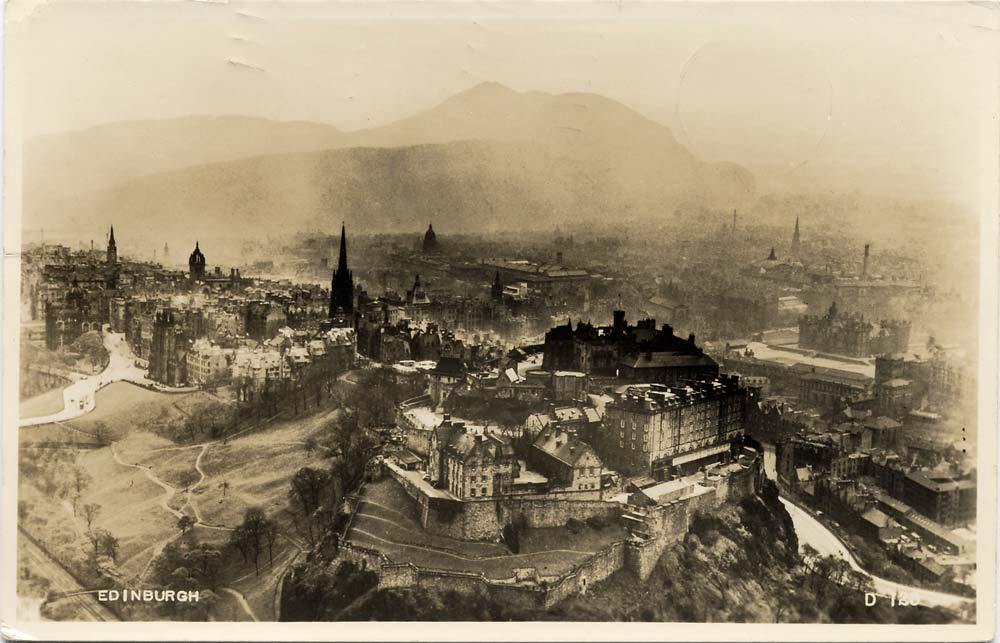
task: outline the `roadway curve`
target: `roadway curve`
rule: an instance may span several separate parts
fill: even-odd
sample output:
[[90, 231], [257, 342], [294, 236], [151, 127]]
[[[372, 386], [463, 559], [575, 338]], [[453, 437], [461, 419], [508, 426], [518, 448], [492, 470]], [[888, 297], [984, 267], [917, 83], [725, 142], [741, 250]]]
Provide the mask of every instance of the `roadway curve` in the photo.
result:
[[875, 576], [863, 569], [843, 542], [816, 519], [806, 511], [785, 498], [780, 499], [793, 520], [800, 548], [807, 543], [823, 555], [832, 555], [846, 560], [853, 570], [863, 574], [871, 579], [876, 593], [883, 596], [896, 596], [909, 602], [916, 602], [925, 606], [935, 606], [955, 609], [974, 604], [974, 599], [902, 584]]
[[167, 390], [163, 386], [148, 379], [146, 371], [135, 365], [135, 358], [124, 338], [124, 334], [105, 332], [103, 336], [104, 345], [109, 355], [109, 362], [103, 371], [97, 375], [83, 376], [63, 390], [64, 409], [51, 415], [20, 419], [19, 426], [26, 427], [70, 420], [80, 417], [92, 411], [96, 405], [96, 394], [99, 389], [113, 382], [126, 381], [145, 386], [150, 386]]

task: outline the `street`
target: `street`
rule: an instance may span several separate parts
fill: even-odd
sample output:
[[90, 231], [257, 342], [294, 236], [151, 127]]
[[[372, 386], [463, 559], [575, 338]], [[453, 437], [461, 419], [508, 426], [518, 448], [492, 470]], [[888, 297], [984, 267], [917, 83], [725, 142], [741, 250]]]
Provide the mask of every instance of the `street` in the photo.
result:
[[104, 344], [109, 354], [109, 361], [107, 366], [101, 373], [83, 377], [65, 388], [63, 392], [64, 409], [56, 413], [30, 418], [23, 418], [18, 422], [21, 427], [34, 426], [56, 422], [71, 420], [80, 417], [93, 410], [96, 404], [96, 394], [99, 389], [113, 382], [126, 381], [148, 386], [155, 384], [147, 377], [146, 371], [133, 364], [135, 359], [125, 339], [124, 334], [104, 332], [103, 336]]

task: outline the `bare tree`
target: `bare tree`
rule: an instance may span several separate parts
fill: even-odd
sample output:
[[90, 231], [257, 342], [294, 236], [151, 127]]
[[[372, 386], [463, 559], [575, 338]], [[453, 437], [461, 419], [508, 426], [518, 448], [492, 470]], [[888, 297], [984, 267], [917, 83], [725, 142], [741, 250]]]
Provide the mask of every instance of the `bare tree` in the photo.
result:
[[100, 505], [92, 503], [84, 504], [82, 508], [83, 515], [86, 521], [88, 531], [92, 530], [92, 525], [98, 514], [100, 513], [101, 509]]

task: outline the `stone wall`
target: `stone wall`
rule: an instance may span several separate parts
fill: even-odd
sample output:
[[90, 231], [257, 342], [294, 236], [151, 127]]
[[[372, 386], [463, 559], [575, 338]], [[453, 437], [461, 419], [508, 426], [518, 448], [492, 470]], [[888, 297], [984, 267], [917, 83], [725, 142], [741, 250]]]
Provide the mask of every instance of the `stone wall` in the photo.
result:
[[[420, 568], [409, 563], [392, 563], [377, 551], [357, 547], [346, 541], [340, 546], [344, 557], [357, 561], [379, 573], [379, 588], [419, 587], [483, 595], [510, 605], [549, 608], [570, 595], [584, 593], [595, 584], [624, 568], [643, 581], [649, 577], [666, 548], [682, 540], [687, 533], [692, 517], [699, 512], [709, 512], [723, 504], [736, 503], [760, 490], [763, 462], [758, 457], [749, 468], [732, 471], [722, 480], [714, 481], [711, 488], [697, 495], [679, 499], [662, 506], [649, 508], [645, 520], [648, 537], [644, 540], [617, 541], [559, 577], [538, 577], [535, 569], [520, 569], [509, 579], [490, 579], [479, 573]], [[428, 497], [404, 477], [389, 470], [414, 500], [423, 525], [428, 531], [462, 539], [494, 539], [504, 525], [515, 519], [523, 519], [528, 528], [562, 526], [571, 518], [582, 520], [592, 516], [618, 517], [624, 510], [620, 504], [599, 500], [574, 500], [541, 496], [514, 496], [461, 502], [449, 499]]]
[[428, 496], [413, 482], [391, 467], [386, 467], [387, 472], [415, 502], [417, 519], [427, 532], [463, 540], [496, 540], [503, 527], [516, 521], [523, 521], [528, 528], [563, 527], [571, 517], [581, 521], [596, 516], [615, 519], [621, 512], [620, 504], [600, 500], [600, 491], [567, 492], [500, 496], [460, 501]]
[[428, 501], [418, 500], [423, 509], [421, 523], [428, 532], [464, 540], [493, 540], [497, 538], [504, 526], [518, 522], [529, 528], [562, 527], [572, 518], [582, 521], [595, 516], [616, 519], [622, 512], [620, 504], [599, 500], [571, 500], [553, 497], [525, 496], [507, 496], [463, 501], [454, 501], [432, 498]]
[[[509, 606], [514, 605], [525, 607], [550, 607], [569, 596], [581, 593], [624, 567], [626, 558], [626, 543], [622, 541], [612, 544], [598, 552], [594, 556], [565, 574], [556, 578], [528, 579], [514, 577], [507, 579], [491, 579], [480, 573], [423, 568], [407, 563], [393, 563], [383, 562], [375, 568], [379, 573], [378, 589], [417, 587], [439, 591], [452, 591], [470, 595], [488, 596]], [[348, 546], [347, 558], [367, 560], [364, 549]]]

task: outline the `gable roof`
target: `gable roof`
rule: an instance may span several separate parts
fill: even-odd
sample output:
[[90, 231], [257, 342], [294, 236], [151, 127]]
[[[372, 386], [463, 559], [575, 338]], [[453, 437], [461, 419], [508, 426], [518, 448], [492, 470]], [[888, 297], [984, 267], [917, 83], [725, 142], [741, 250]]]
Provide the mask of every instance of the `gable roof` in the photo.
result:
[[567, 431], [556, 423], [549, 423], [538, 435], [531, 446], [569, 466], [573, 466], [586, 455], [590, 455], [600, 463], [600, 459], [591, 447], [580, 439], [573, 433]]

